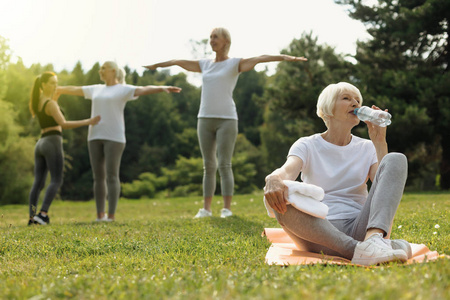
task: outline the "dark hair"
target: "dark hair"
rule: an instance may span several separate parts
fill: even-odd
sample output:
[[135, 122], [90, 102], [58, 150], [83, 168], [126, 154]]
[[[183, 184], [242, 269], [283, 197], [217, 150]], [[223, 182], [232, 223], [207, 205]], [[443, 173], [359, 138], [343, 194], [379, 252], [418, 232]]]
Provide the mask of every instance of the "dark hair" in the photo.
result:
[[42, 83], [47, 83], [50, 78], [57, 75], [54, 72], [46, 71], [36, 78], [32, 89], [29, 105], [29, 108], [33, 118], [38, 111], [38, 107], [40, 95], [40, 92], [42, 87]]

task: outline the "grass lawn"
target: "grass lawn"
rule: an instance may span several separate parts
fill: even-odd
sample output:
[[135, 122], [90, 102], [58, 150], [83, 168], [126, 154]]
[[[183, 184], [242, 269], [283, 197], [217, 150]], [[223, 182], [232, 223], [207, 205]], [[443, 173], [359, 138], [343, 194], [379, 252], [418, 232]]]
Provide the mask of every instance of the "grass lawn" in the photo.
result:
[[[429, 263], [404, 266], [395, 264], [374, 268], [325, 265], [280, 267], [265, 265], [264, 258], [270, 243], [260, 235], [265, 227], [279, 227], [276, 221], [267, 217], [262, 200], [262, 194], [234, 196], [232, 209], [235, 215], [227, 219], [218, 218], [222, 203], [220, 196], [213, 199], [213, 218], [195, 220], [191, 219], [201, 206], [201, 198], [187, 198], [130, 200], [120, 199], [117, 211], [117, 221], [113, 223], [95, 223], [95, 202], [79, 202], [55, 201], [50, 210], [51, 226], [26, 226], [28, 207], [22, 205], [0, 206], [0, 299], [189, 299], [419, 299], [450, 299], [450, 259], [441, 259]], [[407, 193], [403, 198], [394, 222], [392, 238], [402, 238], [414, 243], [422, 243], [442, 254], [450, 255], [450, 193]]]

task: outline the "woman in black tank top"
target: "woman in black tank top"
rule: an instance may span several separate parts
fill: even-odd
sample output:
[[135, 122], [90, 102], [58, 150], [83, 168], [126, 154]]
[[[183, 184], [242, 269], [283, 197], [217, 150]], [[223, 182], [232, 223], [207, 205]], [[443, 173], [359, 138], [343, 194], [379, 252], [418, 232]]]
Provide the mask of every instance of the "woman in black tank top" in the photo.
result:
[[[29, 202], [29, 209], [30, 217], [28, 225], [35, 224], [46, 225], [50, 222], [47, 214], [51, 204], [62, 183], [63, 177], [63, 167], [64, 161], [62, 143], [62, 129], [68, 129], [91, 125], [96, 125], [100, 120], [100, 115], [90, 119], [75, 121], [67, 121], [58, 104], [53, 98], [57, 85], [57, 78], [55, 73], [51, 72], [45, 72], [36, 78], [32, 91], [29, 105], [30, 111], [33, 117], [37, 116], [41, 130], [41, 137], [38, 141], [35, 148], [35, 169], [34, 167], [35, 179], [30, 193]], [[50, 172], [51, 180], [47, 188], [42, 206], [38, 214], [36, 215], [39, 196], [41, 191], [44, 187], [46, 178], [48, 172]]]

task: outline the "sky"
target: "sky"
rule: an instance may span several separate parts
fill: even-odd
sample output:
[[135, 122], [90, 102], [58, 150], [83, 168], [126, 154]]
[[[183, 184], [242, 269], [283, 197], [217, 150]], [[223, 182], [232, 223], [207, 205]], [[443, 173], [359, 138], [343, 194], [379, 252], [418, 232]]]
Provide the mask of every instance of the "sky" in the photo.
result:
[[[96, 63], [114, 59], [120, 66], [127, 66], [141, 74], [145, 69], [141, 66], [177, 58], [188, 59], [197, 59], [192, 52], [191, 40], [200, 40], [208, 38], [212, 27], [225, 27], [230, 31], [232, 39], [231, 49], [229, 55], [233, 57], [250, 57], [265, 54], [276, 54], [287, 47], [293, 39], [299, 39], [304, 32], [312, 32], [321, 44], [327, 44], [336, 48], [337, 53], [355, 54], [357, 40], [366, 40], [370, 38], [363, 24], [350, 18], [344, 6], [337, 5], [331, 0], [133, 0], [0, 0], [0, 35], [8, 40], [8, 44], [12, 52], [12, 62], [16, 61], [19, 56], [27, 67], [38, 62], [42, 65], [52, 63], [56, 71], [71, 70], [79, 60], [86, 72]], [[268, 68], [269, 73], [275, 69], [276, 63], [256, 66], [258, 71]], [[171, 73], [177, 73], [184, 70], [178, 67], [170, 67]]]

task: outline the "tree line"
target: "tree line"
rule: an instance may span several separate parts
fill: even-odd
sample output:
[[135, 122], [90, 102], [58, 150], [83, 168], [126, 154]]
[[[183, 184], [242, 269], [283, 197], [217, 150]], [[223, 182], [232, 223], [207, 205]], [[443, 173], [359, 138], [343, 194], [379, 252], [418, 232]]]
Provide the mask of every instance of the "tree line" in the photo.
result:
[[[279, 64], [274, 75], [253, 71], [241, 74], [234, 93], [239, 119], [239, 134], [233, 159], [233, 167], [236, 183], [236, 193], [248, 193], [263, 188], [265, 175], [282, 164], [292, 143], [300, 137], [326, 130], [323, 122], [315, 114], [317, 98], [323, 88], [332, 82], [347, 81], [361, 89], [365, 104], [388, 108], [393, 116], [393, 123], [389, 126], [387, 135], [389, 150], [405, 153], [409, 161], [408, 190], [450, 189], [450, 121], [449, 30], [448, 26], [450, 3], [444, 0], [424, 1], [382, 1], [374, 6], [365, 6], [359, 1], [335, 1], [347, 7], [352, 17], [365, 23], [373, 39], [358, 43], [356, 55], [351, 63], [348, 54], [337, 53], [333, 47], [319, 42], [312, 32], [304, 33], [283, 50], [284, 54], [308, 57], [308, 62], [297, 64]], [[127, 104], [125, 114], [127, 145], [122, 159], [121, 170], [122, 193], [124, 197], [136, 198], [140, 197], [201, 195], [202, 173], [202, 162], [197, 139], [196, 126], [201, 88], [188, 83], [185, 73], [172, 75], [167, 71], [146, 71], [141, 75], [127, 67], [127, 83], [137, 85], [172, 85], [184, 88], [181, 94], [160, 94], [144, 96]], [[0, 187], [0, 204], [27, 203], [29, 190], [33, 181], [34, 147], [40, 131], [36, 120], [32, 119], [28, 110], [29, 95], [34, 78], [45, 70], [53, 70], [53, 66], [36, 64], [26, 67], [20, 59], [12, 64], [7, 40], [0, 37]], [[87, 129], [64, 130], [65, 168], [64, 183], [59, 195], [62, 199], [85, 200], [92, 198], [92, 176], [87, 148]], [[70, 71], [64, 70], [57, 73], [60, 85], [87, 85], [101, 83], [98, 73], [99, 62], [86, 71], [80, 62]], [[61, 96], [60, 104], [69, 120], [82, 119], [90, 116], [90, 101], [81, 97]], [[368, 139], [366, 126], [362, 123], [352, 132]]]

